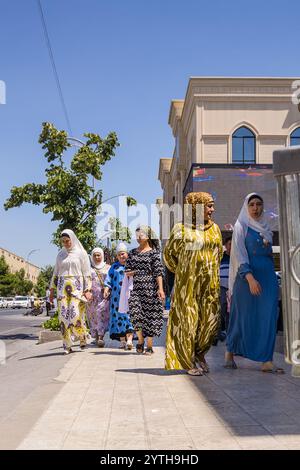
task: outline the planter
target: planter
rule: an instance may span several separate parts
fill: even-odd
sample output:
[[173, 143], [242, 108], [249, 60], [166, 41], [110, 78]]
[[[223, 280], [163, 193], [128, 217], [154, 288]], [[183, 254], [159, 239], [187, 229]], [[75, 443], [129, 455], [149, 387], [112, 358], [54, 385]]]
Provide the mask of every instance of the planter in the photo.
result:
[[39, 339], [37, 344], [42, 344], [48, 342], [62, 340], [62, 337], [60, 331], [53, 331], [45, 329], [45, 330], [40, 331], [39, 335]]

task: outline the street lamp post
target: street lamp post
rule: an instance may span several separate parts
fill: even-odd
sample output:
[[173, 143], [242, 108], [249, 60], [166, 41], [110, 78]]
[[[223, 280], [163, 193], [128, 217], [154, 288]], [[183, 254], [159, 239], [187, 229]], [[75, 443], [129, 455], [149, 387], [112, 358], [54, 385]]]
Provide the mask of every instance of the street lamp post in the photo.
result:
[[[82, 146], [87, 145], [82, 141], [81, 140], [74, 137], [68, 137], [67, 139], [70, 143], [71, 146], [79, 148], [84, 147]], [[93, 177], [92, 181], [93, 191], [95, 190], [95, 178]]]
[[28, 253], [26, 258], [27, 268], [27, 276], [28, 280], [30, 278], [29, 271], [29, 257], [34, 253], [38, 251], [40, 251], [40, 249], [34, 249], [32, 250]]

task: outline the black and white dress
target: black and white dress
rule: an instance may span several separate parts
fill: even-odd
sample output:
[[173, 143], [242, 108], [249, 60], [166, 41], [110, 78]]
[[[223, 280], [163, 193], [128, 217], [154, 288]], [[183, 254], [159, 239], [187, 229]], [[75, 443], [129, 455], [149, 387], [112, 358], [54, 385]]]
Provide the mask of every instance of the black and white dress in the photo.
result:
[[157, 276], [163, 276], [164, 271], [159, 251], [153, 249], [146, 252], [140, 253], [136, 248], [130, 251], [126, 264], [125, 271], [135, 271], [133, 278], [133, 288], [130, 294], [129, 303], [130, 319], [135, 330], [141, 330], [144, 337], [160, 336], [163, 326], [163, 306], [158, 294], [158, 289]]

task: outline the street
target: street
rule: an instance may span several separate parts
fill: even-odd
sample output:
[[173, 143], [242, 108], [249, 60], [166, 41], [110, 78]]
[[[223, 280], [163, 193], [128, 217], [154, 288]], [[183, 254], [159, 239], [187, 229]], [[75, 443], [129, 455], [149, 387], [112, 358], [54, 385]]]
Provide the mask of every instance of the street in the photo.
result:
[[44, 314], [36, 316], [24, 316], [24, 313], [28, 312], [31, 310], [21, 309], [0, 309], [0, 340], [4, 341], [6, 350], [6, 360], [8, 360], [16, 354], [21, 351], [27, 348], [38, 341], [38, 334], [41, 329], [41, 325], [47, 318]]

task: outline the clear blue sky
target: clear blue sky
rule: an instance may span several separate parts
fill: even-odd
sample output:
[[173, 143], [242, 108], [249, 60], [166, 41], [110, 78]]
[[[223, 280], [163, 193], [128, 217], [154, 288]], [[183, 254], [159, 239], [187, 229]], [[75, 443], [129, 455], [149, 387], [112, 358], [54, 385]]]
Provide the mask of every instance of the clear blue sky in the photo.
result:
[[[191, 0], [42, 0], [45, 16], [64, 95], [74, 135], [80, 138], [84, 132], [90, 131], [105, 136], [111, 129], [116, 131], [122, 146], [118, 149], [116, 157], [104, 167], [104, 178], [101, 184], [105, 198], [120, 193], [131, 194], [141, 203], [150, 204], [162, 193], [157, 179], [159, 158], [173, 155], [173, 137], [167, 123], [170, 100], [184, 98], [189, 76], [300, 76], [299, 49], [299, 30], [300, 4], [298, 0], [279, 1]], [[3, 203], [13, 185], [44, 181], [44, 162], [38, 140], [42, 121], [51, 121], [59, 128], [67, 128], [58, 95], [45, 42], [36, 0], [0, 0], [0, 80], [5, 80], [7, 88], [7, 105], [0, 105], [0, 146], [1, 168], [0, 191], [0, 245], [25, 257], [31, 249], [41, 249], [31, 257], [31, 261], [41, 266], [54, 262], [57, 250], [49, 241], [55, 228], [49, 217], [41, 213], [41, 209], [28, 205], [5, 212]]]

